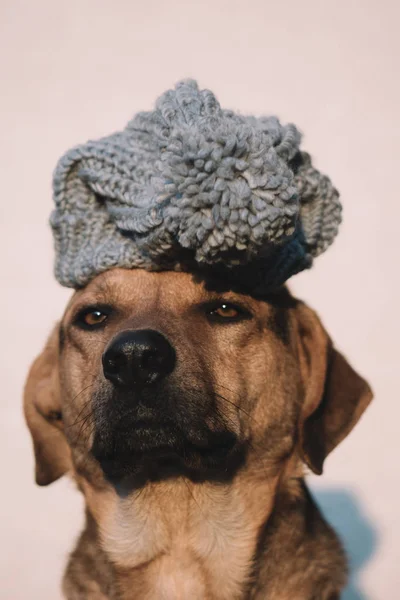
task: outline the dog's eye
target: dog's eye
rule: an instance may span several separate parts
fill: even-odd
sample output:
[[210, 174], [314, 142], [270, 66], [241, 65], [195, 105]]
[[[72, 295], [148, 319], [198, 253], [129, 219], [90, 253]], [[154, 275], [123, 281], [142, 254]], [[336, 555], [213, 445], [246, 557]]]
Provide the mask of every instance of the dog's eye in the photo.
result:
[[229, 304], [223, 304], [217, 308], [213, 311], [212, 310], [213, 314], [222, 318], [227, 318], [231, 319], [236, 317], [239, 315], [239, 311], [233, 306]]
[[248, 317], [250, 315], [246, 311], [239, 307], [231, 303], [226, 302], [222, 302], [208, 308], [208, 315], [211, 320], [222, 322], [229, 322], [241, 320]]
[[107, 319], [107, 315], [101, 312], [102, 311], [95, 310], [97, 311], [92, 311], [86, 314], [83, 318], [84, 321], [87, 325], [92, 326], [98, 325], [102, 323]]
[[107, 319], [109, 315], [109, 311], [101, 308], [93, 307], [88, 307], [80, 312], [75, 320], [76, 325], [77, 325], [83, 329], [94, 329], [98, 328], [104, 324]]

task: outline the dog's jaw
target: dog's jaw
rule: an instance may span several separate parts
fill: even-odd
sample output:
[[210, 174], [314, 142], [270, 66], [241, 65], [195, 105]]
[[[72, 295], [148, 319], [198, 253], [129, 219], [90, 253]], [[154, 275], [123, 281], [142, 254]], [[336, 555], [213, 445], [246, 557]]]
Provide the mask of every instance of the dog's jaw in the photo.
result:
[[235, 431], [228, 427], [218, 412], [214, 398], [199, 390], [192, 393], [188, 402], [179, 388], [172, 390], [162, 390], [162, 404], [159, 400], [160, 390], [143, 397], [133, 396], [130, 392], [123, 395], [110, 394], [106, 388], [101, 388], [93, 397], [95, 426], [91, 454], [102, 468], [105, 478], [119, 490], [131, 491], [143, 486], [149, 481], [156, 481], [184, 476], [193, 481], [229, 481], [244, 463], [246, 456], [247, 444]]
[[[229, 481], [245, 461], [247, 447], [245, 443], [239, 443], [234, 435], [228, 433], [220, 434], [213, 444], [205, 446], [197, 446], [183, 437], [178, 444], [171, 443], [172, 436], [168, 436], [168, 443], [159, 443], [166, 431], [155, 430], [154, 435], [159, 440], [157, 444], [144, 443], [137, 449], [131, 447], [128, 452], [104, 452], [99, 439], [95, 437], [92, 449], [92, 454], [102, 468], [105, 478], [123, 495], [144, 486], [147, 482], [184, 477], [196, 482], [205, 481]], [[134, 431], [132, 437], [136, 436]]]

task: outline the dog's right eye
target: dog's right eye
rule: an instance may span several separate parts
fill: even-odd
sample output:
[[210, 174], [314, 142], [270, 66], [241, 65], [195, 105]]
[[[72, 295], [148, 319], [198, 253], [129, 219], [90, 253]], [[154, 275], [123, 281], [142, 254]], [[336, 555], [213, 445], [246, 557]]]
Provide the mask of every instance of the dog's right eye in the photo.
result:
[[107, 308], [93, 307], [89, 307], [81, 311], [80, 311], [74, 321], [77, 326], [83, 329], [90, 330], [97, 329], [103, 326], [108, 318], [110, 312]]

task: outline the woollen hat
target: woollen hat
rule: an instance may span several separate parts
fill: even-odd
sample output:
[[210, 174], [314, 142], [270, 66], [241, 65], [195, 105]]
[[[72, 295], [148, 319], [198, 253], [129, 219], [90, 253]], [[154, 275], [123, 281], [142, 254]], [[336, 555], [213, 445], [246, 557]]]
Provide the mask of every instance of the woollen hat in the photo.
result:
[[121, 132], [72, 148], [60, 159], [54, 173], [53, 186], [55, 207], [50, 220], [54, 235], [56, 255], [55, 276], [62, 285], [75, 288], [83, 287], [98, 274], [115, 267], [131, 269], [204, 271], [243, 286], [249, 293], [264, 294], [282, 285], [288, 278], [311, 265], [314, 258], [323, 252], [335, 238], [341, 218], [339, 196], [330, 179], [314, 168], [309, 155], [300, 150], [301, 135], [293, 124], [282, 125], [276, 117], [244, 116], [222, 108], [212, 92], [200, 89], [195, 81], [185, 79], [159, 98], [153, 111], [138, 113]]

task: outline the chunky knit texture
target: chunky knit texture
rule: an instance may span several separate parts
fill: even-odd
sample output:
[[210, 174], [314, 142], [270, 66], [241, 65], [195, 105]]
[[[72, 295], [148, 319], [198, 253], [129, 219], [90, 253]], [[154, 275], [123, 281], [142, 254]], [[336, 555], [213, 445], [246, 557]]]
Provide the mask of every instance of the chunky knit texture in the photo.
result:
[[53, 182], [55, 209], [51, 217], [56, 249], [55, 274], [60, 284], [71, 287], [82, 287], [97, 274], [114, 267], [179, 270], [208, 270], [229, 278], [257, 293], [264, 293], [281, 285], [293, 274], [311, 266], [312, 260], [327, 248], [336, 236], [341, 217], [341, 208], [337, 192], [329, 180], [312, 166], [309, 155], [299, 150], [301, 136], [294, 125], [281, 125], [276, 117], [242, 116], [221, 108], [215, 96], [209, 90], [200, 90], [194, 80], [179, 82], [175, 89], [168, 91], [158, 100], [154, 111], [137, 114], [122, 132], [76, 147], [65, 154], [58, 163]]

